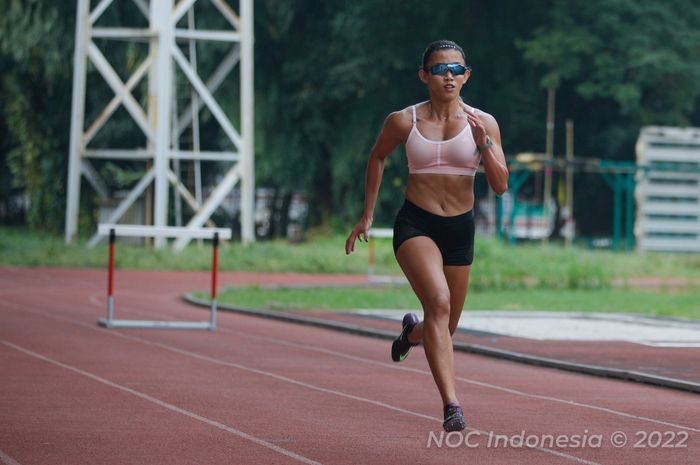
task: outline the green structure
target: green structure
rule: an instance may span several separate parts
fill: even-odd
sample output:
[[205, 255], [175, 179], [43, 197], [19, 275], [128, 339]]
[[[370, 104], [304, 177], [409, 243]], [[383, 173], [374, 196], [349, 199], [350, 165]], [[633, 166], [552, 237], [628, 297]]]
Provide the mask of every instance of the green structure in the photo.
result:
[[515, 226], [516, 215], [520, 212], [536, 215], [546, 215], [546, 209], [542, 205], [539, 211], [533, 211], [533, 205], [520, 206], [519, 194], [526, 181], [536, 172], [548, 169], [563, 173], [568, 167], [578, 172], [599, 173], [613, 191], [613, 216], [612, 249], [621, 250], [623, 230], [623, 210], [624, 212], [625, 233], [624, 250], [630, 250], [634, 249], [634, 192], [638, 175], [643, 175], [646, 171], [645, 167], [640, 167], [633, 162], [626, 162], [579, 158], [568, 161], [561, 159], [548, 159], [543, 156], [528, 154], [509, 161], [510, 178], [508, 194], [511, 202], [507, 222], [504, 222], [505, 212], [503, 196], [497, 199], [497, 215], [496, 224], [498, 236], [505, 239], [512, 245], [516, 243]]

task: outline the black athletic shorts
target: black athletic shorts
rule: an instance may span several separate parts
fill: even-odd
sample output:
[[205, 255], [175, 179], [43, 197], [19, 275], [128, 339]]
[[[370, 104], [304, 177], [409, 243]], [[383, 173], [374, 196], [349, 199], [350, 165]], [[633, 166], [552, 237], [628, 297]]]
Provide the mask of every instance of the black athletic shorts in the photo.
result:
[[403, 242], [413, 237], [426, 236], [433, 240], [441, 252], [443, 260], [443, 265], [450, 266], [472, 265], [473, 259], [475, 228], [473, 210], [454, 216], [441, 216], [427, 211], [417, 206], [406, 199], [396, 217], [394, 225], [393, 246], [395, 254]]

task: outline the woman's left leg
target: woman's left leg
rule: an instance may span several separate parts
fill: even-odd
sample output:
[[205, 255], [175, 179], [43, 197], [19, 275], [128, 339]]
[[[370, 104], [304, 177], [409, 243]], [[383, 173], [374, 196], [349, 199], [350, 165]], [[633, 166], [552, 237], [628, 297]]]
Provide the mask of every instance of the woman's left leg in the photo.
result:
[[[453, 335], [457, 327], [463, 308], [466, 298], [471, 267], [470, 264], [465, 266], [443, 266], [443, 270], [450, 293], [450, 311], [449, 326], [450, 334]], [[408, 336], [408, 340], [412, 343], [417, 343], [422, 341], [423, 337], [423, 322], [419, 322], [413, 329]]]
[[466, 298], [468, 287], [471, 265], [465, 266], [444, 266], [443, 268], [447, 283], [450, 290], [450, 318], [449, 327], [451, 336], [455, 333], [464, 305]]
[[[466, 297], [471, 266], [443, 266], [443, 272], [450, 295], [449, 310], [449, 336], [448, 349], [443, 356], [449, 358], [441, 360], [444, 366], [449, 366], [446, 379], [442, 380], [444, 385], [451, 386], [456, 400], [456, 392], [455, 388], [456, 380], [454, 356], [452, 345], [452, 336], [456, 330], [463, 308]], [[443, 428], [447, 431], [458, 431], [464, 429], [466, 425], [462, 409], [456, 401], [452, 402], [443, 395], [444, 411], [444, 417]], [[417, 324], [408, 336], [409, 341], [414, 343], [423, 340], [425, 321]], [[426, 346], [426, 356], [429, 356], [428, 350]]]

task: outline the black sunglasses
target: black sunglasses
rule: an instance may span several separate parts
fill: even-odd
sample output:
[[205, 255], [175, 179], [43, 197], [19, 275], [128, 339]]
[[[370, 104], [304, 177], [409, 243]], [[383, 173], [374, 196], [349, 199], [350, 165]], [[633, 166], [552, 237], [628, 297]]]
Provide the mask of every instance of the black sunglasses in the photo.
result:
[[471, 71], [471, 67], [465, 66], [458, 63], [440, 63], [434, 65], [429, 68], [430, 73], [433, 75], [442, 75], [449, 71], [454, 75], [464, 75], [467, 71]]

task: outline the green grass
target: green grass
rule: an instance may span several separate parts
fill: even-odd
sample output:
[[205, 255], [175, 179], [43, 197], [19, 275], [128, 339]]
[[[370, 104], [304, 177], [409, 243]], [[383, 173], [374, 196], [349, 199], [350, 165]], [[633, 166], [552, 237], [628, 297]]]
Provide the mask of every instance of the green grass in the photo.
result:
[[[664, 278], [700, 278], [700, 254], [618, 253], [577, 248], [566, 249], [558, 245], [524, 244], [511, 247], [493, 238], [478, 237], [466, 309], [620, 311], [652, 315], [700, 318], [700, 292], [694, 287], [681, 292], [672, 292], [664, 289], [653, 291], [613, 287], [613, 280], [640, 276]], [[247, 247], [235, 242], [220, 249], [220, 269], [226, 271], [250, 271], [365, 274], [367, 270], [367, 244], [357, 244], [355, 253], [347, 257], [344, 252], [345, 234], [312, 232], [305, 243], [291, 244], [284, 240], [260, 242]], [[407, 286], [381, 288], [323, 289], [240, 289], [225, 291], [220, 300], [248, 307], [291, 309], [419, 308], [418, 301]], [[0, 266], [85, 267], [106, 267], [108, 248], [104, 245], [89, 250], [83, 241], [75, 245], [65, 245], [61, 237], [33, 232], [23, 228], [0, 227]], [[210, 270], [212, 249], [206, 244], [200, 247], [195, 242], [180, 253], [118, 243], [116, 265], [120, 268], [179, 270]], [[376, 274], [400, 275], [389, 240], [379, 240], [377, 244]]]
[[[658, 316], [700, 319], [700, 294], [696, 289], [680, 292], [619, 289], [585, 290], [556, 290], [528, 289], [515, 290], [470, 291], [465, 306], [466, 310], [526, 310], [549, 311], [618, 312]], [[408, 286], [388, 286], [369, 288], [297, 288], [267, 289], [255, 287], [226, 289], [218, 295], [218, 302], [250, 308], [259, 308], [290, 311], [301, 310], [331, 310], [335, 311], [354, 309], [420, 309], [420, 304]], [[207, 299], [208, 295], [202, 292], [197, 294], [199, 298]]]
[[[566, 249], [557, 244], [523, 244], [512, 247], [491, 237], [477, 237], [474, 265], [472, 271], [470, 289], [477, 291], [493, 289], [505, 290], [534, 288], [539, 289], [610, 289], [614, 278], [622, 279], [639, 276], [664, 278], [669, 277], [700, 278], [700, 254], [622, 253], [575, 248]], [[237, 242], [222, 246], [219, 261], [221, 271], [241, 271], [363, 274], [367, 272], [367, 243], [357, 243], [356, 253], [346, 256], [344, 250], [345, 234], [315, 231], [309, 234], [306, 241], [300, 244], [292, 244], [285, 240], [261, 241], [249, 246], [244, 246]], [[105, 267], [107, 260], [107, 247], [103, 245], [88, 250], [85, 239], [76, 245], [65, 245], [62, 237], [37, 233], [21, 228], [0, 227], [0, 266], [87, 267]], [[151, 248], [117, 243], [116, 266], [120, 268], [179, 270], [208, 270], [211, 265], [211, 250], [207, 243], [201, 247], [193, 243], [181, 252], [174, 252], [170, 249], [156, 250]], [[391, 240], [378, 240], [375, 270], [378, 275], [402, 275], [391, 250]]]
[[[366, 273], [367, 260], [366, 249], [361, 253], [344, 256], [344, 239], [336, 235], [318, 234], [311, 235], [308, 241], [300, 244], [292, 244], [285, 240], [261, 241], [249, 246], [243, 246], [238, 241], [222, 245], [219, 254], [219, 268], [223, 271], [257, 271], [280, 272], [333, 273]], [[62, 237], [29, 231], [23, 228], [0, 227], [0, 266], [59, 267], [105, 267], [108, 259], [108, 249], [104, 243], [92, 249], [88, 248], [84, 239], [73, 245], [66, 245]], [[211, 248], [207, 240], [202, 247], [193, 242], [181, 252], [175, 252], [169, 248], [158, 250], [148, 247], [121, 243], [118, 238], [115, 267], [131, 269], [196, 270], [209, 270], [211, 266]], [[382, 266], [378, 271], [387, 272]], [[397, 267], [394, 272], [400, 272]]]
[[[700, 279], [700, 254], [620, 253], [575, 247], [567, 249], [557, 244], [542, 245], [538, 243], [522, 244], [512, 247], [491, 237], [477, 237], [474, 266], [471, 273], [470, 290], [475, 292], [492, 290], [509, 291], [544, 289], [549, 290], [611, 290], [615, 281], [635, 277], [678, 278]], [[221, 246], [218, 267], [223, 271], [252, 271], [316, 273], [340, 273], [363, 274], [367, 272], [367, 244], [358, 242], [355, 253], [346, 257], [344, 249], [345, 234], [316, 231], [309, 233], [305, 242], [294, 245], [285, 240], [263, 241], [247, 246], [234, 242]], [[107, 261], [107, 246], [101, 245], [93, 249], [87, 248], [85, 239], [74, 245], [66, 245], [60, 236], [37, 233], [21, 228], [0, 227], [0, 266], [87, 267], [105, 268]], [[180, 253], [168, 248], [159, 250], [147, 247], [124, 244], [117, 240], [116, 268], [160, 269], [165, 270], [208, 270], [211, 266], [211, 249], [207, 243], [202, 246], [193, 243]], [[389, 240], [377, 240], [375, 273], [382, 275], [401, 275]]]

